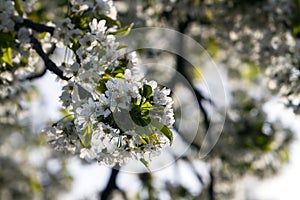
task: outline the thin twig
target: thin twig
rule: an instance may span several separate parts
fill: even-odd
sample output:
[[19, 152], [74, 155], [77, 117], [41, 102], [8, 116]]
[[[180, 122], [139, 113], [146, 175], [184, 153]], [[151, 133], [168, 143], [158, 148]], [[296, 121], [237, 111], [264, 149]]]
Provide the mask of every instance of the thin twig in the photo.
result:
[[43, 50], [41, 45], [39, 41], [33, 36], [31, 34], [30, 38], [30, 42], [32, 45], [33, 49], [35, 49], [35, 50], [42, 59], [44, 61], [46, 68], [47, 69], [55, 74], [60, 78], [63, 80], [70, 80], [70, 78], [66, 77], [63, 75], [63, 71], [59, 69], [56, 65], [47, 55]]
[[40, 73], [32, 74], [28, 76], [23, 79], [19, 80], [22, 81], [29, 80], [33, 80], [41, 77], [45, 75], [47, 71], [47, 69], [45, 66], [44, 68]]
[[214, 187], [214, 180], [215, 182], [214, 177], [212, 170], [210, 172], [210, 184], [208, 189], [209, 197], [210, 200], [215, 200]]

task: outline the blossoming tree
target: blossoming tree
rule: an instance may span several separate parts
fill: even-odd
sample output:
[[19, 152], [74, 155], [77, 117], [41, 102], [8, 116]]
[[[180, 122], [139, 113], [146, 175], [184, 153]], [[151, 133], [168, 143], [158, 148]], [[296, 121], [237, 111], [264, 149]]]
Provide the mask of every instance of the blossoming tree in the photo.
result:
[[[199, 193], [193, 194], [184, 186], [164, 181], [163, 186], [155, 186], [151, 172], [139, 176], [147, 191], [145, 198], [152, 199], [160, 197], [162, 191], [167, 191], [170, 198], [195, 198], [207, 196], [208, 199], [225, 198], [232, 199], [235, 193], [235, 181], [250, 174], [262, 176], [276, 173], [288, 159], [288, 148], [293, 136], [290, 129], [284, 127], [277, 121], [270, 121], [263, 109], [263, 104], [272, 97], [271, 91], [280, 94], [285, 103], [297, 112], [299, 108], [297, 84], [299, 80], [298, 58], [299, 12], [299, 3], [295, 1], [256, 1], [252, 4], [245, 0], [238, 3], [234, 1], [133, 1], [129, 3], [107, 0], [80, 0], [52, 1], [51, 5], [45, 1], [0, 0], [0, 94], [1, 106], [0, 115], [1, 125], [8, 127], [7, 135], [14, 131], [10, 128], [17, 126], [25, 112], [22, 106], [24, 102], [20, 97], [32, 92], [26, 82], [43, 77], [47, 71], [54, 73], [63, 86], [60, 97], [64, 117], [42, 131], [48, 136], [48, 143], [56, 150], [78, 155], [85, 160], [114, 167], [106, 188], [102, 191], [101, 198], [108, 199], [114, 190], [120, 191], [123, 197], [127, 198], [126, 192], [119, 188], [116, 182], [120, 167], [132, 160], [136, 160], [148, 168], [152, 158], [158, 155], [174, 142], [174, 133], [187, 144], [191, 144], [189, 151], [177, 159], [188, 164], [193, 174], [203, 187]], [[175, 105], [171, 95], [176, 89], [180, 82], [171, 78], [172, 88], [167, 88], [156, 81], [143, 77], [142, 70], [151, 71], [139, 64], [139, 59], [151, 61], [153, 55], [165, 61], [169, 58], [165, 53], [142, 49], [135, 52], [121, 53], [126, 46], [118, 37], [129, 34], [133, 26], [132, 21], [137, 26], [162, 26], [172, 28], [184, 34], [190, 35], [200, 42], [224, 71], [223, 78], [228, 78], [228, 94], [230, 101], [228, 105], [218, 105], [204, 92], [196, 70], [179, 55], [172, 56], [174, 67], [189, 83], [198, 103], [198, 108], [191, 108], [202, 114], [199, 131], [193, 138], [186, 137], [191, 129], [190, 122], [197, 120], [193, 116], [180, 113], [183, 107], [188, 107], [192, 102], [185, 91], [180, 98], [187, 99], [183, 105]], [[219, 141], [208, 157], [200, 162], [207, 164], [209, 176], [205, 181], [205, 172], [197, 170], [198, 153], [205, 139], [204, 134], [212, 124], [223, 132]], [[228, 116], [224, 124], [211, 121], [212, 115], [224, 115], [219, 111], [228, 106]], [[55, 51], [64, 55], [62, 61], [54, 62], [51, 56]], [[204, 54], [194, 49], [196, 59]], [[179, 122], [184, 122], [186, 127], [178, 130]], [[254, 22], [253, 12], [262, 17]], [[187, 44], [181, 43], [180, 53], [184, 51]], [[162, 77], [166, 79], [169, 74], [162, 71]], [[196, 66], [197, 70], [204, 71], [205, 67]], [[280, 76], [278, 72], [284, 72], [284, 76]], [[150, 40], [146, 34], [144, 40]]]

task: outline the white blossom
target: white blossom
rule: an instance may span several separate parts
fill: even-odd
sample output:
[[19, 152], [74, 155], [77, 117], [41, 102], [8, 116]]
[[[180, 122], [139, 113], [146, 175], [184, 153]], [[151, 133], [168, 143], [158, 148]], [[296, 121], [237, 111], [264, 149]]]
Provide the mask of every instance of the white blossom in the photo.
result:
[[83, 38], [80, 39], [79, 42], [82, 46], [83, 47], [85, 47], [85, 50], [90, 51], [94, 48], [92, 47], [94, 47], [99, 43], [96, 40], [95, 36], [94, 36], [90, 33], [86, 33]]
[[101, 41], [103, 40], [107, 27], [105, 26], [106, 22], [105, 20], [101, 20], [98, 22], [97, 23], [97, 19], [94, 18], [90, 24], [89, 22], [89, 26], [92, 34], [96, 35], [97, 39]]
[[90, 2], [83, 0], [71, 0], [70, 3], [72, 4], [71, 8], [72, 12], [81, 12], [86, 10], [90, 7], [92, 7], [92, 4]]
[[91, 150], [86, 148], [82, 148], [80, 151], [80, 158], [87, 159], [85, 160], [90, 161], [96, 158], [95, 152]]
[[154, 90], [154, 100], [155, 104], [160, 105], [168, 105], [166, 104], [172, 101], [172, 100], [173, 99], [168, 96], [169, 94], [170, 96], [170, 90], [165, 88], [164, 88], [161, 90], [158, 89]]

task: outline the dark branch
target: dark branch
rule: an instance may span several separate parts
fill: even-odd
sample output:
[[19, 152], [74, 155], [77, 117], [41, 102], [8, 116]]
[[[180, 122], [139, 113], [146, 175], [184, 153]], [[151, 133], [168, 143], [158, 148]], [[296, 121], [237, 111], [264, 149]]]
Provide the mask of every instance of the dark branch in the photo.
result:
[[[209, 99], [204, 97], [201, 92], [197, 89], [195, 87], [190, 80], [190, 76], [189, 78], [187, 71], [185, 69], [188, 63], [179, 55], [177, 55], [176, 59], [176, 63], [177, 71], [183, 75], [192, 87], [193, 91], [196, 95], [197, 100], [202, 114], [203, 114], [204, 120], [204, 124], [207, 131], [209, 129], [210, 121], [206, 109], [204, 108], [203, 101], [207, 101], [212, 104], [213, 102]], [[180, 32], [184, 34], [190, 24], [193, 20], [190, 16], [188, 16], [188, 20], [182, 23], [180, 23], [178, 27], [179, 31]], [[181, 52], [181, 55], [184, 55], [184, 44], [182, 38], [183, 37], [180, 37], [178, 47]]]
[[[28, 76], [23, 79], [22, 79], [19, 81], [31, 80], [39, 78], [45, 75], [47, 71], [47, 69], [45, 66], [42, 71], [36, 74], [33, 74]], [[52, 54], [53, 54], [56, 48], [56, 45], [54, 44], [53, 43], [50, 49], [46, 54], [48, 57]]]
[[[50, 58], [49, 60], [49, 55], [51, 55], [54, 51], [56, 47], [57, 46], [53, 44], [49, 52], [46, 53], [44, 52], [40, 43], [32, 34], [30, 37], [30, 42], [35, 50], [42, 59], [44, 62], [46, 67], [39, 73], [37, 74], [31, 75], [21, 80], [21, 81], [28, 80], [32, 80], [41, 77], [46, 73], [47, 69], [52, 72], [54, 73], [62, 79], [65, 80], [69, 80], [70, 78], [63, 76], [63, 70], [62, 72]], [[54, 33], [55, 28], [41, 24], [33, 22], [33, 21], [27, 19], [23, 19], [23, 21], [15, 24], [15, 30], [17, 31], [22, 27], [24, 26], [32, 29], [38, 32], [49, 32], [52, 36]]]
[[44, 61], [46, 68], [47, 69], [55, 74], [60, 78], [63, 80], [68, 80], [71, 78], [66, 77], [63, 75], [63, 71], [58, 68], [54, 62], [50, 59], [49, 58], [45, 52], [44, 52], [40, 43], [35, 37], [31, 35], [30, 38], [30, 42], [32, 45], [33, 49], [35, 49], [35, 50], [42, 59]]
[[48, 57], [53, 54], [56, 48], [56, 45], [52, 43], [51, 47], [46, 54]]
[[47, 71], [47, 70], [46, 66], [40, 73], [34, 74], [28, 76], [23, 79], [22, 79], [19, 81], [31, 80], [39, 78], [45, 75]]
[[55, 28], [53, 27], [48, 26], [41, 24], [33, 22], [32, 21], [27, 19], [23, 19], [23, 22], [17, 23], [16, 22], [15, 29], [18, 30], [22, 27], [24, 26], [32, 29], [38, 32], [49, 32], [52, 36], [54, 33]]
[[[198, 103], [200, 109], [202, 114], [203, 114], [204, 122], [204, 123], [206, 130], [208, 130], [210, 125], [210, 120], [207, 112], [205, 108], [204, 109], [203, 101], [207, 99], [203, 97], [202, 93], [195, 88], [193, 86], [193, 90], [196, 95], [196, 96]], [[207, 100], [210, 102], [211, 102], [211, 100]]]
[[187, 156], [184, 156], [180, 158], [185, 161], [186, 161], [189, 166], [190, 167], [192, 171], [198, 179], [199, 181], [202, 185], [203, 187], [205, 183], [204, 183], [203, 179], [199, 173], [197, 171], [194, 165], [191, 161]]
[[100, 196], [99, 196], [101, 200], [108, 200], [110, 196], [114, 190], [118, 190], [121, 194], [123, 197], [123, 199], [127, 200], [127, 197], [125, 192], [118, 187], [116, 183], [117, 177], [120, 171], [119, 172], [119, 167], [115, 168], [112, 169], [110, 177], [105, 189], [101, 192]]
[[210, 184], [208, 189], [209, 197], [210, 200], [215, 200], [214, 187], [214, 183], [215, 179], [214, 181], [214, 176], [212, 171], [210, 171]]
[[177, 71], [184, 76], [191, 86], [194, 93], [195, 93], [198, 103], [200, 109], [202, 114], [203, 114], [204, 119], [204, 123], [206, 130], [208, 130], [210, 123], [209, 117], [207, 112], [205, 108], [204, 109], [203, 101], [207, 101], [210, 103], [212, 103], [213, 102], [209, 99], [203, 96], [201, 92], [197, 89], [195, 87], [190, 80], [190, 76], [189, 78], [187, 71], [185, 69], [186, 65], [187, 67], [187, 62], [179, 55], [177, 55], [176, 58], [176, 63]]

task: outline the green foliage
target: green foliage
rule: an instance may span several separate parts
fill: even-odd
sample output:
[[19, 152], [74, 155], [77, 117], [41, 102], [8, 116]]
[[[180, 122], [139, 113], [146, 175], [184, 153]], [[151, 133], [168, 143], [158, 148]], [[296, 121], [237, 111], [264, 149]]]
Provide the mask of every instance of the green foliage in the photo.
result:
[[[120, 36], [125, 36], [129, 34], [134, 24], [132, 22], [131, 24], [123, 27], [119, 29], [115, 32], [112, 34]], [[121, 24], [120, 25], [121, 27]]]
[[[146, 98], [149, 98], [152, 94], [152, 87], [146, 84], [144, 84], [143, 87], [142, 96]], [[147, 101], [148, 104], [146, 104], [150, 106], [152, 105], [148, 102]]]
[[[119, 20], [115, 20], [105, 15], [100, 15], [99, 18], [102, 19], [106, 20], [106, 24], [109, 28], [110, 27], [114, 26], [121, 27], [121, 22]], [[127, 29], [129, 29], [130, 25], [129, 27]], [[124, 29], [126, 30], [126, 28]]]
[[3, 63], [3, 62], [7, 64], [11, 67], [13, 66], [12, 59], [12, 48], [10, 47], [6, 47], [8, 48], [1, 48], [0, 51], [1, 60], [0, 62]]
[[142, 158], [140, 158], [140, 162], [150, 171], [150, 167], [149, 162]]
[[151, 121], [154, 127], [158, 130], [165, 136], [169, 139], [170, 143], [170, 145], [172, 145], [173, 139], [173, 134], [171, 130], [165, 125], [157, 120], [152, 118], [152, 121]]
[[74, 110], [69, 110], [62, 108], [60, 110], [61, 114], [62, 112], [63, 118], [64, 119], [66, 119], [70, 121], [74, 120], [73, 111]]
[[88, 148], [90, 147], [92, 136], [92, 130], [93, 130], [91, 125], [87, 125], [84, 132], [83, 131], [82, 138], [80, 134], [79, 136], [80, 140], [82, 146]]
[[130, 115], [133, 121], [139, 126], [145, 127], [151, 123], [151, 118], [150, 120], [149, 112], [150, 108], [143, 107], [139, 105], [135, 105], [130, 112]]
[[11, 33], [6, 33], [0, 32], [0, 73], [2, 70], [3, 64], [5, 63], [11, 67], [13, 66], [12, 59], [12, 48], [15, 44], [15, 42], [14, 35], [10, 34]]
[[15, 9], [21, 17], [22, 15], [23, 17], [24, 10], [21, 4], [20, 4], [19, 0], [14, 0], [14, 5]]

